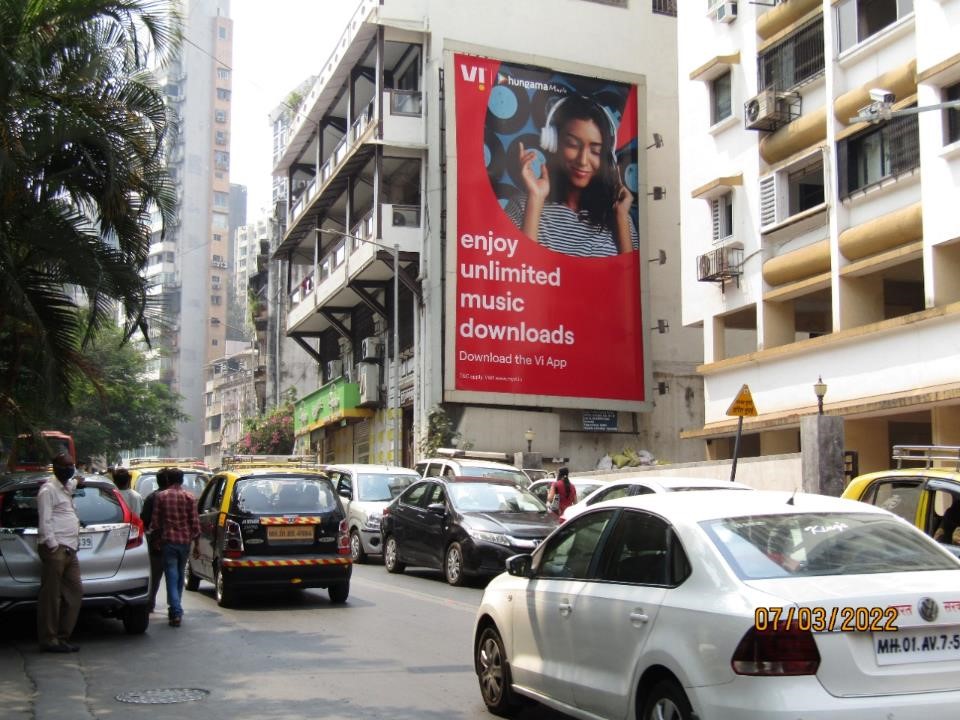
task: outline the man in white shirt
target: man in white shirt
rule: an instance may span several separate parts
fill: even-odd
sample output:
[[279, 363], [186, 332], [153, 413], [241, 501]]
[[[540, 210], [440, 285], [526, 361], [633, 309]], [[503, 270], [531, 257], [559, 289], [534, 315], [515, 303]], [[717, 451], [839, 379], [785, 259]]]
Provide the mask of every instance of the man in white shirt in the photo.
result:
[[40, 592], [37, 611], [38, 637], [41, 650], [46, 652], [67, 653], [79, 650], [77, 646], [68, 642], [77, 620], [82, 600], [82, 584], [77, 554], [79, 543], [79, 522], [72, 495], [82, 480], [76, 476], [74, 460], [68, 453], [61, 453], [53, 459], [53, 470], [56, 480], [50, 479], [42, 485], [37, 496], [39, 520], [38, 533], [38, 553], [42, 563]]

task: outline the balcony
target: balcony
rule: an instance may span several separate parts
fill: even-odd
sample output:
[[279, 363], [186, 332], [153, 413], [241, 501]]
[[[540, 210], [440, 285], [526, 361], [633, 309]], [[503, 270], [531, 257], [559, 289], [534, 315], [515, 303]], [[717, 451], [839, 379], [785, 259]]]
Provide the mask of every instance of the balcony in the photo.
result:
[[382, 209], [384, 224], [381, 240], [376, 238], [374, 213], [369, 214], [348, 233], [354, 238], [341, 238], [291, 293], [287, 327], [287, 332], [320, 332], [330, 326], [330, 321], [317, 311], [327, 306], [352, 307], [363, 301], [349, 285], [357, 281], [389, 283], [393, 278], [392, 251], [361, 240], [371, 240], [390, 249], [395, 244], [399, 246], [401, 266], [416, 260], [421, 245], [420, 208], [416, 206], [383, 204]]
[[373, 410], [359, 407], [360, 397], [359, 384], [347, 382], [342, 376], [330, 382], [297, 402], [294, 411], [294, 431], [297, 436], [308, 433], [316, 429], [333, 424], [354, 422], [371, 417], [375, 414]]

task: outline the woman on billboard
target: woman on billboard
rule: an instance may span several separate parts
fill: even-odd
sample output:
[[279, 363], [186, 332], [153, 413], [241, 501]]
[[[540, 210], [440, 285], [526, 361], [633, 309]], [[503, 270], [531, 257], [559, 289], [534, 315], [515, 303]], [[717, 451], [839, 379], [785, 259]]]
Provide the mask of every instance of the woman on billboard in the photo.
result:
[[638, 246], [638, 233], [630, 213], [633, 197], [624, 185], [619, 174], [615, 150], [616, 124], [609, 112], [595, 100], [572, 93], [557, 100], [548, 112], [539, 143], [547, 156], [546, 163], [540, 163], [538, 152], [519, 144], [519, 159], [525, 194], [509, 202], [505, 210], [516, 226], [532, 239], [549, 249], [569, 255], [584, 257], [600, 257], [632, 252]]

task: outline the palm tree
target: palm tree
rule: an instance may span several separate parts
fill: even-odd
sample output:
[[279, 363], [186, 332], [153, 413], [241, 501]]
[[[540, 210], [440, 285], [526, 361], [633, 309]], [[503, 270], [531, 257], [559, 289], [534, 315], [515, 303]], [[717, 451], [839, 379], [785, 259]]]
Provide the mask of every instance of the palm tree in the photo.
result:
[[170, 3], [153, 0], [0, 0], [0, 417], [14, 420], [3, 431], [17, 430], [44, 416], [67, 395], [72, 378], [88, 369], [82, 351], [98, 328], [113, 320], [119, 307], [127, 340], [137, 331], [146, 334], [151, 305], [142, 274], [151, 241], [151, 213], [158, 213], [164, 227], [171, 221], [177, 205], [163, 155], [164, 140], [175, 128], [149, 67], [167, 62], [178, 43], [180, 22]]

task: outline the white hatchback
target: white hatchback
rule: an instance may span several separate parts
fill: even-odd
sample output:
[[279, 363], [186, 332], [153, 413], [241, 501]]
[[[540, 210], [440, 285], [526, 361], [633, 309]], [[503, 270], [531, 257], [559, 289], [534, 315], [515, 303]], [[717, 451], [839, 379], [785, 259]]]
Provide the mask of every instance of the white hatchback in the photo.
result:
[[473, 650], [483, 701], [494, 714], [509, 715], [522, 695], [579, 718], [670, 720], [872, 720], [891, 717], [907, 720], [954, 717], [960, 707], [960, 561], [915, 528], [887, 511], [838, 498], [778, 492], [721, 491], [651, 494], [598, 503], [551, 534], [533, 554], [510, 557], [506, 572], [488, 584], [476, 619]]

